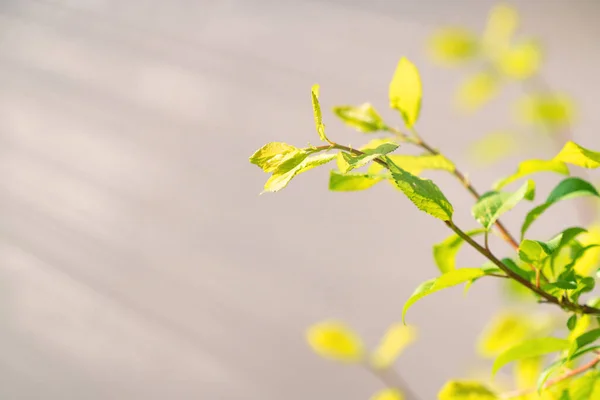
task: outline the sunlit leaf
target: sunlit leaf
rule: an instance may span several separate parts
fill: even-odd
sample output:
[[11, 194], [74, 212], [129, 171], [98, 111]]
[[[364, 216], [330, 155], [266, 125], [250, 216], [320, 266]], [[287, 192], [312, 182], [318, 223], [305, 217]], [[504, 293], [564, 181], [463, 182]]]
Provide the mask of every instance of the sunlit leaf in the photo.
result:
[[302, 150], [288, 144], [279, 142], [271, 142], [258, 149], [249, 159], [251, 163], [257, 165], [265, 172], [272, 172], [278, 168], [283, 163], [287, 161], [292, 157], [300, 155], [306, 157], [308, 154]]
[[494, 191], [483, 194], [472, 209], [472, 215], [484, 228], [489, 229], [497, 220], [502, 214], [512, 209], [522, 200], [532, 200], [535, 194], [535, 183], [531, 180], [529, 180], [514, 193]]
[[439, 29], [429, 40], [429, 48], [431, 56], [438, 62], [450, 65], [456, 65], [472, 59], [478, 54], [478, 41], [476, 36], [471, 32], [465, 29], [456, 27]]
[[381, 117], [370, 103], [365, 103], [359, 106], [348, 106], [350, 105], [337, 106], [333, 108], [333, 112], [346, 124], [364, 133], [376, 132], [385, 129], [386, 126]]
[[345, 152], [341, 153], [345, 163], [338, 162], [338, 167], [340, 168], [340, 172], [345, 173], [349, 172], [354, 169], [359, 168], [374, 160], [394, 151], [398, 148], [398, 144], [392, 143], [384, 143], [373, 149], [367, 149], [363, 150], [363, 154], [352, 154]]
[[506, 76], [517, 79], [524, 79], [529, 77], [537, 72], [540, 66], [542, 57], [542, 52], [539, 43], [534, 40], [528, 40], [520, 43], [509, 49], [503, 54], [499, 60], [499, 70]]
[[542, 370], [543, 365], [542, 358], [538, 357], [539, 358], [529, 358], [517, 360], [515, 364], [514, 374], [516, 382], [517, 387], [520, 389], [527, 389], [535, 386], [537, 380]]
[[417, 177], [399, 167], [388, 158], [387, 162], [394, 181], [396, 185], [418, 209], [444, 221], [449, 221], [453, 213], [453, 207], [438, 187], [430, 180]]
[[365, 349], [359, 336], [346, 325], [337, 321], [328, 321], [312, 325], [307, 331], [307, 341], [311, 348], [319, 355], [325, 358], [345, 362], [358, 362], [364, 359], [365, 355]]
[[330, 191], [359, 191], [368, 189], [384, 179], [384, 177], [380, 175], [375, 175], [355, 173], [348, 173], [344, 174], [337, 171], [332, 170], [330, 174], [329, 187]]
[[526, 97], [517, 103], [519, 117], [524, 122], [532, 125], [549, 128], [556, 129], [562, 128], [571, 124], [575, 116], [575, 106], [570, 98], [565, 95], [554, 94], [552, 95], [531, 95]]
[[495, 400], [500, 398], [497, 395], [484, 385], [475, 381], [448, 381], [442, 388], [438, 394], [438, 400]]
[[370, 400], [404, 400], [404, 396], [400, 391], [396, 389], [392, 389], [388, 388], [389, 389], [384, 389], [378, 392], [371, 397]]
[[[442, 170], [452, 172], [454, 172], [455, 168], [454, 164], [441, 154], [433, 155], [429, 154], [415, 155], [393, 154], [387, 156], [394, 164], [412, 174], [417, 176], [426, 170]], [[369, 173], [378, 173], [383, 168], [380, 165], [372, 164], [369, 169]]]
[[416, 122], [419, 116], [421, 106], [422, 92], [422, 85], [418, 69], [411, 61], [403, 57], [399, 62], [397, 66], [393, 77], [389, 87], [389, 95], [390, 107], [399, 111], [408, 127], [412, 127]]
[[471, 158], [477, 163], [481, 165], [490, 165], [510, 155], [515, 154], [520, 150], [520, 146], [514, 133], [506, 132], [495, 132], [486, 135], [479, 139], [472, 141], [469, 145], [469, 153]]
[[461, 268], [449, 272], [440, 276], [440, 277], [429, 280], [419, 285], [405, 304], [401, 315], [404, 323], [406, 313], [412, 305], [422, 298], [438, 291], [467, 282], [485, 275], [485, 272], [479, 268]]
[[[588, 250], [575, 261], [574, 265], [574, 269], [577, 273], [585, 276], [590, 275], [595, 268], [597, 268], [600, 263], [600, 247], [595, 247]], [[596, 224], [592, 226], [588, 229], [588, 233], [583, 235], [579, 240], [583, 246], [600, 245], [600, 226]]]
[[475, 74], [466, 79], [459, 87], [457, 97], [457, 103], [460, 108], [467, 111], [472, 111], [482, 106], [494, 97], [498, 91], [499, 87], [499, 82], [497, 77], [489, 72], [483, 71]]
[[313, 111], [316, 129], [319, 136], [322, 141], [329, 141], [325, 134], [325, 127], [322, 120], [322, 114], [320, 105], [319, 100], [319, 92], [320, 87], [317, 83], [311, 87], [311, 95]]
[[526, 340], [519, 344], [505, 351], [496, 358], [492, 370], [493, 375], [506, 364], [522, 359], [542, 356], [551, 353], [562, 351], [568, 349], [571, 343], [567, 340], [551, 337], [545, 337]]
[[304, 157], [300, 162], [296, 163], [297, 159], [290, 159], [294, 162], [286, 162], [282, 164], [274, 171], [272, 175], [265, 184], [263, 193], [266, 192], [276, 192], [286, 187], [291, 180], [297, 175], [319, 166], [323, 165], [333, 160], [337, 156], [334, 154], [319, 154], [314, 156]]
[[582, 334], [575, 338], [569, 352], [570, 356], [571, 355], [588, 345], [593, 343], [599, 339], [600, 339], [600, 329], [593, 329]]
[[533, 328], [530, 319], [526, 316], [513, 313], [504, 312], [494, 317], [481, 335], [477, 345], [478, 352], [485, 357], [492, 357], [496, 356], [507, 349], [515, 345], [526, 338]]
[[600, 373], [597, 371], [590, 371], [578, 378], [572, 379], [569, 385], [569, 390], [570, 400], [585, 400], [600, 399]]
[[571, 141], [568, 141], [554, 159], [555, 160], [575, 165], [583, 168], [594, 169], [600, 167], [600, 152], [593, 151], [585, 148]]
[[551, 250], [542, 242], [534, 240], [525, 239], [520, 244], [518, 253], [521, 260], [527, 263], [536, 265], [545, 259], [547, 256], [551, 254]]
[[515, 173], [495, 183], [494, 188], [498, 190], [507, 185], [526, 176], [536, 173], [543, 172], [553, 172], [564, 175], [569, 175], [569, 170], [565, 163], [559, 160], [540, 160], [535, 159], [531, 160], [527, 160], [520, 163]]
[[371, 356], [371, 365], [377, 369], [386, 369], [392, 366], [393, 364], [406, 347], [413, 343], [416, 340], [417, 332], [414, 327], [401, 324], [394, 324], [386, 332], [380, 343]]
[[552, 191], [546, 200], [546, 202], [532, 209], [526, 216], [521, 229], [521, 237], [523, 238], [525, 234], [533, 222], [551, 206], [556, 203], [562, 200], [570, 199], [585, 196], [589, 196], [600, 197], [597, 191], [592, 184], [580, 178], [574, 177], [569, 177], [560, 182]]
[[[433, 248], [433, 254], [436, 264], [441, 272], [444, 273], [456, 269], [456, 256], [465, 241], [460, 236], [455, 234], [447, 238], [443, 241], [434, 245]], [[476, 229], [465, 232], [468, 236], [473, 236], [484, 233], [486, 229]]]

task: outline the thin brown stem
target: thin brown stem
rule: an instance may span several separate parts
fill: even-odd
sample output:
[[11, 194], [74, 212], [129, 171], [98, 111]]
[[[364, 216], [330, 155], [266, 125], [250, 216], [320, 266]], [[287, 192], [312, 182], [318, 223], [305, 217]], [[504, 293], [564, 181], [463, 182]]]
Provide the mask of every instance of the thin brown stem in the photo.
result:
[[404, 380], [394, 369], [390, 368], [383, 370], [379, 370], [371, 367], [367, 365], [364, 366], [388, 388], [397, 390], [403, 393], [407, 400], [419, 400], [420, 398], [417, 394], [410, 389], [410, 387]]

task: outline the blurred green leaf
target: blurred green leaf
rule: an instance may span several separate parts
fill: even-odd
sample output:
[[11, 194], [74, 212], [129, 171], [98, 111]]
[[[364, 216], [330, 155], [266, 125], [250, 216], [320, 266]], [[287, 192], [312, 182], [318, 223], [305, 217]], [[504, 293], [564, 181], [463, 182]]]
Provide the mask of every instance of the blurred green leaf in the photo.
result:
[[433, 59], [441, 63], [452, 65], [460, 64], [473, 59], [478, 53], [478, 39], [473, 33], [465, 29], [457, 27], [439, 29], [429, 40], [429, 50]]
[[378, 346], [372, 354], [371, 357], [371, 365], [377, 369], [385, 369], [390, 368], [405, 348], [412, 344], [416, 339], [417, 333], [414, 327], [401, 324], [393, 324], [387, 331]]
[[479, 199], [472, 209], [472, 214], [478, 222], [482, 224], [488, 231], [502, 214], [512, 209], [523, 199], [532, 200], [535, 193], [535, 183], [531, 180], [529, 180], [514, 193], [493, 191], [486, 193]]
[[527, 160], [520, 163], [518, 167], [517, 172], [495, 183], [494, 188], [498, 190], [507, 185], [523, 177], [540, 172], [553, 172], [564, 175], [569, 175], [569, 170], [563, 161], [557, 159], [548, 161], [546, 160], [539, 160], [536, 159], [532, 160]]
[[448, 381], [442, 388], [438, 394], [438, 400], [492, 400], [501, 399], [498, 396], [484, 385], [475, 381]]
[[567, 340], [551, 337], [546, 337], [544, 338], [537, 338], [526, 340], [507, 350], [498, 356], [493, 364], [492, 373], [494, 375], [504, 366], [509, 363], [521, 359], [543, 356], [550, 353], [563, 351], [569, 348], [570, 342]]
[[496, 76], [489, 72], [483, 71], [475, 74], [466, 79], [459, 87], [457, 97], [457, 105], [462, 109], [466, 111], [472, 111], [479, 108], [492, 99], [498, 92], [500, 82]]
[[579, 350], [580, 350], [586, 346], [593, 343], [599, 339], [600, 339], [600, 329], [593, 329], [582, 334], [575, 339], [571, 346], [569, 353], [570, 356], [574, 354]]
[[453, 212], [453, 207], [438, 187], [430, 180], [417, 177], [399, 167], [388, 158], [386, 158], [393, 179], [396, 185], [418, 209], [444, 221], [451, 220]]
[[594, 169], [600, 167], [600, 152], [596, 152], [585, 148], [569, 140], [554, 159], [554, 160], [575, 165], [583, 168]]
[[517, 79], [525, 79], [536, 73], [539, 69], [542, 59], [542, 51], [538, 42], [533, 40], [522, 41], [522, 42], [507, 50], [499, 59], [499, 70], [506, 76]]
[[[426, 170], [442, 170], [452, 172], [454, 172], [455, 168], [454, 164], [441, 154], [433, 155], [429, 154], [415, 155], [393, 154], [387, 156], [394, 164], [410, 173], [414, 175], [419, 175]], [[376, 174], [384, 168], [380, 165], [372, 164], [369, 169], [369, 173]]]
[[483, 37], [484, 42], [491, 56], [493, 56], [506, 48], [509, 44], [518, 26], [519, 20], [519, 16], [517, 10], [513, 7], [505, 3], [499, 3], [493, 7], [489, 13], [486, 26]]
[[316, 129], [321, 140], [329, 142], [329, 141], [325, 134], [325, 127], [322, 121], [322, 114], [320, 105], [319, 100], [319, 95], [320, 87], [317, 83], [311, 87], [311, 94], [313, 111]]
[[517, 103], [518, 116], [524, 122], [536, 126], [553, 129], [559, 129], [571, 125], [575, 116], [575, 106], [572, 100], [566, 95], [555, 94], [551, 95], [531, 95], [524, 98]]
[[370, 103], [365, 103], [357, 107], [346, 105], [333, 107], [334, 114], [338, 116], [344, 123], [362, 132], [368, 133], [383, 130], [387, 127], [386, 126], [381, 117], [373, 107]]
[[345, 173], [347, 174], [332, 170], [330, 174], [329, 187], [330, 191], [359, 191], [368, 189], [383, 180], [385, 177], [381, 175], [377, 175], [354, 173]]
[[520, 149], [519, 143], [516, 139], [515, 134], [508, 132], [495, 132], [486, 135], [479, 139], [472, 141], [469, 145], [469, 153], [471, 158], [477, 163], [481, 165], [490, 165], [512, 154], [516, 154]]
[[483, 276], [485, 273], [481, 268], [462, 268], [447, 272], [439, 277], [427, 281], [418, 286], [417, 288], [405, 304], [402, 313], [402, 319], [404, 323], [406, 313], [413, 304], [424, 297], [436, 292]]
[[421, 107], [422, 91], [422, 85], [418, 69], [411, 61], [403, 57], [398, 64], [389, 87], [389, 95], [390, 107], [400, 111], [405, 123], [409, 128], [413, 127], [418, 119]]
[[569, 331], [573, 331], [575, 328], [577, 324], [578, 318], [577, 314], [574, 314], [570, 316], [567, 321], [567, 327]]
[[532, 332], [532, 325], [528, 316], [509, 312], [503, 312], [494, 316], [492, 320], [486, 327], [479, 339], [477, 345], [477, 349], [480, 354], [485, 357], [494, 357], [525, 339]]
[[522, 389], [528, 389], [535, 386], [537, 380], [542, 370], [543, 365], [542, 361], [542, 357], [533, 357], [535, 358], [530, 358], [518, 360], [516, 362], [514, 370], [514, 374], [517, 388]]
[[265, 172], [274, 172], [280, 165], [293, 158], [299, 158], [308, 156], [308, 154], [302, 150], [288, 144], [279, 142], [271, 142], [258, 149], [249, 159], [251, 163], [257, 165]]
[[542, 242], [533, 240], [525, 239], [520, 244], [518, 253], [521, 260], [527, 263], [537, 265], [547, 257], [551, 254], [551, 250]]
[[[455, 234], [447, 238], [443, 241], [434, 245], [433, 248], [433, 254], [435, 262], [441, 272], [445, 273], [456, 269], [456, 256], [465, 241], [460, 236]], [[484, 233], [486, 230], [480, 228], [465, 232], [468, 236], [473, 236]]]
[[571, 380], [569, 384], [569, 388], [570, 400], [585, 400], [600, 399], [600, 373], [597, 371], [589, 371], [589, 372], [580, 377]]
[[404, 400], [404, 396], [399, 390], [395, 389], [387, 388], [389, 389], [384, 389], [378, 392], [372, 396], [370, 400]]
[[526, 216], [521, 229], [521, 237], [522, 239], [533, 222], [552, 205], [562, 200], [570, 199], [585, 196], [589, 196], [600, 197], [597, 191], [592, 184], [580, 178], [574, 177], [569, 177], [560, 182], [552, 191], [545, 202], [531, 210]]
[[365, 355], [365, 349], [359, 336], [351, 329], [343, 323], [338, 321], [325, 321], [312, 326], [307, 330], [306, 337], [309, 345], [317, 354], [325, 358], [343, 362], [356, 363], [361, 361]]

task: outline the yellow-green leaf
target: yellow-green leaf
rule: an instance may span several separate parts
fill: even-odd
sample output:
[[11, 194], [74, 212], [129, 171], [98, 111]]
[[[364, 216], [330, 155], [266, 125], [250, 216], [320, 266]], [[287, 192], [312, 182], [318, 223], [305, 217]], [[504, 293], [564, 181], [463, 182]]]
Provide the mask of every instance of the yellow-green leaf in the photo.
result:
[[418, 69], [411, 61], [403, 57], [397, 65], [396, 69], [389, 87], [389, 95], [390, 107], [400, 111], [405, 123], [409, 128], [413, 126], [418, 119], [421, 107], [422, 91], [422, 85]]
[[480, 337], [477, 346], [478, 352], [485, 357], [494, 357], [523, 340], [531, 333], [532, 326], [528, 317], [523, 315], [507, 312], [503, 312], [493, 318]]
[[513, 193], [493, 191], [486, 193], [479, 199], [472, 209], [472, 214], [479, 223], [485, 228], [489, 230], [502, 214], [513, 209], [522, 199], [533, 200], [535, 193], [535, 184], [531, 179], [524, 183], [518, 190]]
[[556, 94], [554, 95], [534, 95], [528, 96], [520, 100], [517, 104], [518, 115], [520, 119], [526, 123], [537, 126], [554, 129], [562, 128], [569, 125], [573, 122], [575, 115], [575, 106], [572, 100], [565, 95]]
[[301, 150], [285, 143], [277, 142], [271, 142], [258, 149], [249, 159], [251, 163], [257, 165], [265, 172], [272, 172], [278, 168], [283, 163], [287, 161], [291, 158], [300, 154], [306, 154]]
[[350, 105], [337, 106], [333, 108], [333, 112], [346, 124], [362, 132], [368, 133], [383, 130], [387, 127], [386, 126], [381, 117], [370, 103], [365, 103], [359, 106], [348, 106]]
[[564, 175], [569, 175], [569, 170], [565, 163], [559, 159], [549, 160], [540, 160], [534, 159], [532, 160], [527, 160], [520, 163], [515, 173], [495, 183], [494, 188], [498, 190], [507, 185], [519, 179], [532, 174], [540, 172], [553, 172]]
[[[433, 254], [435, 262], [441, 272], [445, 273], [456, 269], [456, 256], [464, 241], [459, 235], [455, 234], [447, 238], [443, 241], [434, 245], [433, 248]], [[484, 233], [486, 229], [475, 229], [465, 233], [468, 235], [473, 236]]]
[[316, 84], [312, 86], [311, 93], [312, 104], [315, 123], [317, 132], [321, 140], [329, 142], [328, 138], [326, 136], [325, 131], [325, 127], [322, 120], [322, 114], [319, 99], [320, 85]]
[[600, 373], [597, 371], [591, 371], [578, 378], [572, 379], [569, 383], [569, 396], [568, 400], [587, 400], [600, 399]]
[[490, 165], [512, 154], [516, 154], [520, 147], [519, 142], [518, 142], [514, 133], [506, 132], [494, 132], [483, 137], [477, 140], [472, 141], [469, 145], [469, 149], [470, 157], [477, 163], [481, 165]]
[[533, 40], [528, 40], [522, 42], [511, 48], [507, 52], [502, 55], [499, 61], [499, 70], [506, 76], [517, 79], [525, 79], [536, 73], [539, 69], [542, 59], [542, 51], [537, 41]]
[[402, 319], [404, 323], [406, 313], [412, 305], [424, 297], [441, 290], [467, 282], [485, 275], [484, 269], [476, 268], [460, 268], [446, 273], [437, 278], [432, 279], [425, 282], [418, 286], [411, 296], [404, 305], [402, 313]]
[[479, 108], [492, 99], [494, 95], [498, 92], [499, 84], [498, 78], [489, 72], [483, 71], [471, 76], [464, 81], [459, 88], [458, 92], [457, 103], [460, 108], [467, 111], [472, 111]]
[[347, 174], [332, 170], [330, 174], [329, 187], [330, 191], [359, 191], [368, 189], [384, 179], [386, 178], [382, 175], [377, 175], [354, 173], [345, 173]]
[[438, 400], [495, 400], [500, 398], [497, 395], [484, 385], [475, 381], [448, 381], [442, 388], [438, 394]]
[[[412, 174], [417, 176], [426, 170], [441, 170], [450, 172], [454, 172], [455, 166], [453, 163], [441, 154], [433, 155], [429, 154], [415, 155], [394, 154], [387, 156], [394, 164]], [[380, 165], [372, 164], [369, 169], [369, 173], [377, 173], [383, 169]]]
[[555, 161], [567, 163], [581, 167], [590, 169], [594, 169], [600, 167], [600, 152], [593, 151], [585, 148], [571, 141], [568, 141], [554, 159]]
[[404, 395], [400, 391], [396, 389], [392, 389], [388, 388], [389, 389], [384, 389], [378, 392], [372, 396], [370, 400], [404, 400]]
[[493, 365], [492, 371], [492, 375], [495, 375], [502, 367], [511, 362], [522, 359], [543, 356], [547, 354], [567, 350], [571, 344], [568, 340], [551, 337], [545, 337], [526, 340], [505, 351], [497, 357]]
[[352, 154], [343, 152], [342, 155], [344, 162], [338, 160], [338, 166], [342, 173], [347, 173], [354, 169], [362, 167], [372, 161], [396, 150], [399, 146], [394, 143], [384, 143], [373, 149], [367, 149], [363, 150], [363, 154]]
[[472, 59], [478, 54], [478, 41], [476, 36], [471, 32], [465, 29], [457, 27], [452, 27], [439, 30], [429, 39], [429, 48], [431, 56], [438, 62], [451, 65], [455, 65]]
[[497, 53], [505, 49], [508, 45], [517, 28], [519, 21], [519, 16], [517, 10], [513, 7], [505, 3], [500, 3], [492, 8], [489, 14], [485, 31], [483, 37], [484, 42], [492, 56]]
[[398, 357], [406, 347], [413, 343], [416, 339], [417, 333], [416, 328], [400, 324], [394, 324], [386, 332], [380, 343], [371, 356], [371, 365], [377, 369], [386, 369], [392, 366]]
[[514, 375], [516, 383], [518, 389], [528, 389], [532, 387], [535, 387], [537, 380], [541, 373], [543, 368], [542, 357], [538, 357], [536, 358], [529, 358], [518, 360], [515, 365], [514, 371]]
[[[585, 252], [582, 256], [575, 261], [574, 269], [579, 275], [588, 276], [596, 269], [600, 263], [600, 247], [594, 247]], [[600, 245], [600, 225], [594, 224], [589, 228], [587, 233], [580, 238], [580, 243], [585, 247], [596, 245]]]
[[453, 207], [438, 187], [430, 180], [417, 177], [399, 167], [388, 158], [386, 158], [394, 182], [398, 189], [400, 189], [417, 208], [435, 217], [444, 221], [451, 220], [453, 212]]
[[319, 166], [327, 163], [333, 160], [337, 156], [334, 154], [320, 154], [307, 157], [306, 154], [300, 154], [297, 158], [293, 158], [279, 166], [265, 184], [263, 193], [266, 192], [276, 192], [286, 187], [291, 180], [297, 175]]
[[311, 348], [319, 355], [325, 358], [345, 362], [359, 362], [365, 358], [365, 349], [361, 339], [356, 333], [343, 323], [338, 321], [326, 321], [311, 326], [307, 331], [307, 341]]
[[527, 263], [532, 264], [537, 264], [543, 261], [550, 253], [550, 249], [541, 242], [534, 240], [525, 239], [521, 243], [519, 247], [518, 253], [521, 260]]

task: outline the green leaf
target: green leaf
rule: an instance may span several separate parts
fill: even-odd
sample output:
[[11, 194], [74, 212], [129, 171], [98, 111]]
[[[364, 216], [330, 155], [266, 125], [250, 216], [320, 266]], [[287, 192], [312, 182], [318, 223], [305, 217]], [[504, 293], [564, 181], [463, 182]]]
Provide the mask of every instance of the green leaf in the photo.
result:
[[531, 180], [529, 180], [514, 193], [492, 191], [484, 194], [477, 202], [472, 209], [472, 214], [478, 222], [482, 224], [488, 231], [502, 214], [512, 209], [523, 199], [532, 200], [535, 193], [535, 183]]
[[395, 389], [388, 388], [379, 391], [370, 398], [370, 400], [404, 400], [405, 398], [404, 396], [399, 390]]
[[441, 63], [452, 65], [456, 65], [472, 59], [478, 54], [478, 44], [477, 37], [471, 32], [465, 29], [456, 27], [439, 29], [430, 39], [428, 45], [432, 58]]
[[497, 357], [493, 365], [492, 374], [494, 375], [505, 365], [509, 363], [520, 359], [536, 357], [542, 356], [550, 353], [562, 351], [568, 349], [571, 343], [567, 340], [551, 337], [546, 337], [544, 338], [537, 338], [527, 340], [507, 350]]
[[319, 100], [319, 95], [320, 87], [317, 83], [311, 87], [311, 95], [313, 111], [316, 128], [318, 134], [321, 140], [324, 141], [329, 142], [329, 140], [326, 136], [325, 131], [325, 127], [322, 120], [322, 114], [320, 105]]
[[381, 117], [370, 103], [365, 103], [357, 107], [348, 105], [339, 106], [333, 107], [333, 112], [346, 124], [362, 132], [368, 133], [383, 130], [387, 127], [386, 126]]
[[366, 353], [364, 346], [359, 336], [343, 323], [338, 321], [326, 321], [311, 326], [307, 331], [306, 335], [307, 341], [311, 348], [319, 355], [325, 358], [350, 363], [356, 363], [362, 361]]
[[442, 388], [438, 394], [438, 400], [495, 400], [500, 398], [497, 395], [481, 383], [474, 381], [448, 381]]
[[409, 199], [417, 208], [435, 217], [444, 221], [451, 220], [453, 212], [453, 207], [438, 187], [430, 180], [417, 177], [399, 167], [388, 158], [386, 158], [393, 179], [396, 185]]
[[600, 373], [597, 371], [591, 371], [580, 377], [571, 380], [569, 384], [569, 392], [571, 400], [588, 400], [600, 398]]
[[579, 235], [583, 233], [587, 232], [587, 230], [581, 227], [571, 227], [565, 229], [561, 232], [545, 243], [547, 250], [549, 250], [549, 254], [555, 254], [563, 248]]
[[[455, 234], [447, 238], [443, 241], [434, 245], [433, 248], [433, 254], [435, 262], [441, 272], [445, 273], [456, 269], [456, 256], [464, 241], [460, 236]], [[472, 236], [478, 235], [484, 233], [486, 229], [479, 229], [481, 228], [465, 232], [467, 235]]]
[[413, 127], [418, 119], [421, 107], [422, 91], [422, 85], [418, 69], [411, 61], [403, 57], [398, 64], [389, 87], [389, 95], [390, 107], [400, 111], [405, 123], [409, 128]]
[[533, 222], [551, 206], [556, 203], [562, 200], [570, 199], [585, 196], [589, 196], [600, 197], [597, 191], [592, 184], [580, 178], [574, 177], [569, 177], [560, 182], [552, 191], [545, 202], [531, 210], [526, 216], [521, 229], [521, 237], [523, 238], [525, 234]]
[[393, 324], [387, 331], [378, 346], [372, 354], [371, 357], [371, 366], [377, 369], [385, 369], [390, 368], [405, 348], [412, 344], [416, 339], [417, 332], [415, 328], [401, 324]]
[[541, 357], [537, 357], [535, 358], [531, 358], [519, 360], [516, 362], [515, 367], [513, 373], [516, 383], [518, 389], [529, 389], [535, 385], [540, 374], [543, 366]]
[[421, 284], [414, 292], [404, 305], [402, 313], [402, 319], [404, 323], [406, 313], [412, 305], [422, 298], [438, 291], [461, 284], [485, 275], [485, 272], [479, 268], [461, 268], [449, 272], [440, 276], [440, 277], [429, 280]]
[[533, 240], [525, 239], [520, 244], [518, 253], [521, 260], [527, 263], [534, 264], [538, 264], [551, 254], [551, 251], [545, 243], [538, 241]]
[[573, 354], [579, 350], [592, 343], [600, 339], [600, 329], [594, 329], [589, 331], [582, 334], [576, 338], [571, 348], [569, 354]]
[[567, 327], [569, 331], [574, 331], [572, 330], [576, 328], [578, 318], [577, 314], [572, 314], [567, 321]]
[[532, 324], [528, 316], [514, 313], [505, 312], [494, 316], [492, 320], [485, 329], [478, 340], [477, 349], [480, 354], [485, 357], [493, 357], [515, 345], [526, 338], [532, 330]]
[[313, 156], [307, 157], [304, 154], [303, 157], [299, 156], [284, 163], [277, 168], [265, 184], [263, 193], [266, 192], [276, 192], [286, 187], [291, 180], [297, 175], [319, 166], [323, 165], [333, 160], [337, 156], [334, 154], [319, 154]]
[[272, 172], [278, 168], [283, 163], [298, 155], [307, 156], [307, 155], [304, 151], [285, 143], [277, 142], [270, 142], [259, 149], [249, 158], [250, 162], [260, 167], [265, 172]]
[[532, 125], [546, 128], [557, 129], [563, 128], [570, 125], [573, 121], [575, 116], [575, 106], [572, 100], [566, 95], [552, 94], [554, 95], [531, 95], [524, 98], [516, 104], [519, 118], [524, 122]]
[[518, 25], [519, 17], [517, 10], [513, 7], [505, 3], [501, 3], [494, 6], [488, 15], [488, 19], [484, 33], [483, 38], [485, 44], [493, 55], [497, 52], [503, 50], [509, 43]]
[[384, 176], [380, 175], [376, 175], [355, 173], [348, 173], [344, 174], [337, 171], [332, 170], [330, 174], [329, 189], [332, 191], [359, 191], [368, 189], [384, 179]]
[[520, 43], [509, 49], [502, 55], [499, 61], [499, 70], [506, 76], [517, 79], [525, 79], [536, 73], [539, 69], [542, 59], [542, 52], [539, 44], [537, 41], [529, 39]]
[[[396, 165], [410, 173], [417, 176], [426, 170], [441, 170], [450, 172], [454, 172], [455, 166], [453, 163], [441, 154], [434, 155], [428, 154], [416, 155], [392, 154], [387, 157]], [[378, 173], [383, 167], [376, 164], [372, 164], [369, 169], [369, 173]]]
[[596, 152], [585, 148], [571, 141], [568, 141], [558, 154], [555, 156], [554, 160], [575, 165], [583, 168], [594, 169], [600, 167], [600, 152]]
[[520, 163], [515, 173], [495, 183], [494, 189], [498, 190], [507, 185], [523, 177], [540, 172], [553, 172], [564, 175], [569, 175], [569, 170], [563, 161], [555, 159], [550, 161], [533, 159], [535, 160], [527, 160]]
[[463, 110], [468, 111], [472, 111], [479, 108], [492, 99], [494, 95], [498, 92], [499, 86], [498, 78], [490, 72], [482, 71], [466, 79], [459, 87], [457, 98], [457, 105]]
[[398, 144], [388, 142], [380, 145], [374, 149], [367, 149], [363, 150], [363, 154], [357, 155], [344, 152], [341, 154], [346, 163], [339, 163], [340, 170], [342, 173], [346, 173], [354, 169], [359, 168], [378, 158], [394, 151], [399, 147]]

